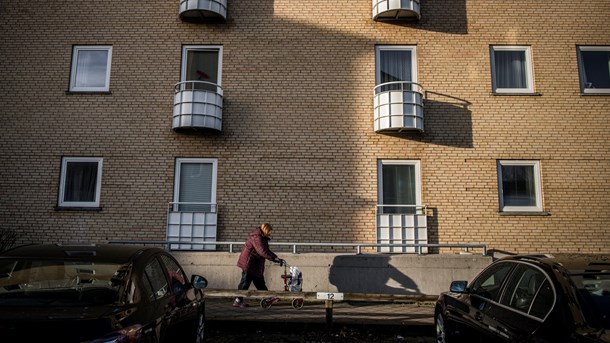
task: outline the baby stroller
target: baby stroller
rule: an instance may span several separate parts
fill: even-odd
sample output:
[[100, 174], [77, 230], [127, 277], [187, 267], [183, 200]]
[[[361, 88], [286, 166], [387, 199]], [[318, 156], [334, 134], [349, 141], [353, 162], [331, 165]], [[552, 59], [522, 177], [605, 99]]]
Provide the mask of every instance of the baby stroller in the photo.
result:
[[[284, 291], [295, 292], [302, 292], [302, 274], [298, 267], [294, 266], [290, 266], [289, 269], [286, 262], [282, 260], [279, 264], [284, 266], [284, 272], [281, 276], [284, 282]], [[278, 297], [269, 297], [261, 300], [260, 304], [262, 308], [267, 309], [271, 308], [272, 305], [281, 299]], [[301, 309], [304, 303], [303, 298], [294, 298], [292, 301], [292, 307], [295, 309]], [[288, 274], [288, 269], [290, 270], [290, 274]]]

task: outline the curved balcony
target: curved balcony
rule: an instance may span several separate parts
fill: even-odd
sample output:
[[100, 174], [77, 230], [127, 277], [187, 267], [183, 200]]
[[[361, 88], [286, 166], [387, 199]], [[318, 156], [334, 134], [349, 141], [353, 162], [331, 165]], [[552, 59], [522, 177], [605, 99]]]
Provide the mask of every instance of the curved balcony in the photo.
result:
[[373, 19], [377, 21], [394, 21], [420, 19], [420, 0], [373, 0]]
[[375, 132], [390, 131], [395, 131], [399, 132], [409, 130], [423, 131], [423, 88], [415, 82], [397, 81], [380, 84], [374, 88], [374, 126]]
[[227, 0], [180, 0], [180, 10], [179, 14], [182, 21], [204, 21], [208, 19], [221, 20], [226, 20], [227, 12]]
[[172, 127], [174, 130], [206, 128], [221, 131], [222, 123], [223, 92], [221, 87], [214, 83], [202, 81], [186, 81], [175, 84], [175, 91], [173, 117]]

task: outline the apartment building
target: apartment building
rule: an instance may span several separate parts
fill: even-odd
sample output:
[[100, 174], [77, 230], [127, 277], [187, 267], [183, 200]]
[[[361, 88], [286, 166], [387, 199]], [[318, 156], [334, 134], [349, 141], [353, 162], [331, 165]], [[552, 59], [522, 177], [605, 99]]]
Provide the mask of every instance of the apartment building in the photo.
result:
[[[112, 239], [182, 241], [171, 249], [201, 251], [227, 249], [213, 242], [243, 241], [252, 227], [268, 221], [274, 225], [274, 242], [303, 242], [430, 244], [485, 244], [488, 249], [520, 253], [610, 252], [610, 3], [606, 0], [561, 1], [431, 0], [263, 0], [37, 1], [4, 0], [0, 5], [0, 227], [18, 231], [18, 242], [105, 242]], [[378, 247], [378, 251], [414, 253], [417, 246]], [[424, 247], [422, 253], [451, 252], [452, 248]]]

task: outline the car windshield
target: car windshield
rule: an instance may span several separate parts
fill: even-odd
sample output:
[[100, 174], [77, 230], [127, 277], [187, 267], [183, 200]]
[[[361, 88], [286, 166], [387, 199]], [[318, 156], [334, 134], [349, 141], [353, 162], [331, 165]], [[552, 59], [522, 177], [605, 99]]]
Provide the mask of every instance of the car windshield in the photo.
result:
[[610, 329], [610, 271], [592, 272], [584, 271], [586, 272], [574, 273], [571, 276], [579, 291], [579, 296], [583, 305], [583, 312], [587, 321], [597, 327], [602, 327], [606, 329]]
[[110, 263], [96, 263], [89, 261], [35, 259], [12, 258], [1, 258], [0, 263], [0, 306], [75, 306], [109, 304], [118, 301], [119, 289], [125, 285], [129, 267], [120, 264]]

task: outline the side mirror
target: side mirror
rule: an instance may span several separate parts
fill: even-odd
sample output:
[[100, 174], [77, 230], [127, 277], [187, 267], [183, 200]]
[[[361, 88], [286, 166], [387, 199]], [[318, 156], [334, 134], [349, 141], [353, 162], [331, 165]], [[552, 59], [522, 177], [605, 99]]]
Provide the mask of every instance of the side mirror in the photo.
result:
[[207, 279], [205, 277], [198, 275], [192, 275], [191, 279], [191, 283], [195, 289], [203, 289], [207, 287], [208, 283]]
[[467, 281], [452, 281], [450, 287], [450, 292], [459, 293], [466, 293], [467, 289]]

